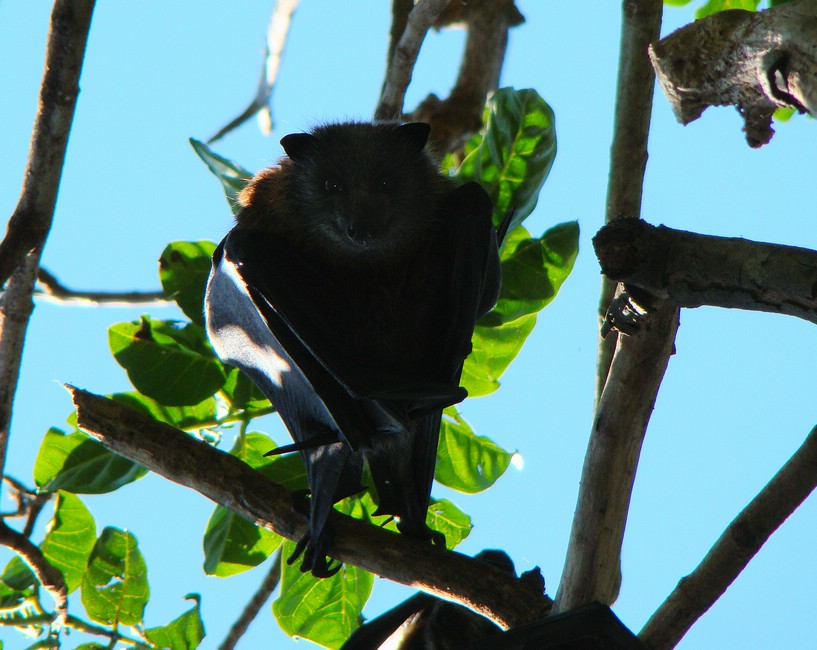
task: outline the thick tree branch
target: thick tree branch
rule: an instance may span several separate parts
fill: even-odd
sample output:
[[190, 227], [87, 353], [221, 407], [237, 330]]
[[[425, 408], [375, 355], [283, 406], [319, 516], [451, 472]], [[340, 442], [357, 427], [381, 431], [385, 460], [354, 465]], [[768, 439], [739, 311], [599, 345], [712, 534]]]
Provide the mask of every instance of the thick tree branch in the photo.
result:
[[[173, 481], [196, 490], [213, 501], [290, 540], [299, 540], [306, 531], [306, 519], [293, 509], [291, 493], [281, 486], [271, 482], [237, 458], [196, 440], [174, 428], [131, 410], [114, 401], [68, 386], [77, 408], [79, 426], [111, 450]], [[486, 564], [455, 552], [447, 551], [334, 512], [331, 518], [334, 541], [329, 547], [331, 556], [397, 582], [418, 588], [441, 598], [462, 604], [484, 615], [505, 628], [540, 618], [550, 609], [551, 601], [524, 582]]]
[[[624, 0], [618, 77], [605, 218], [606, 223], [618, 217], [639, 218], [641, 213], [642, 191], [647, 159], [647, 148], [655, 78], [647, 56], [648, 44], [659, 37], [662, 15], [662, 4], [657, 0]], [[600, 399], [616, 344], [617, 333], [612, 332], [607, 336], [599, 339], [597, 370], [596, 403]], [[599, 308], [599, 323], [603, 323], [617, 285], [603, 277]]]
[[[620, 336], [600, 341], [597, 386], [597, 407], [583, 468], [579, 495], [565, 563], [556, 600], [556, 611], [565, 611], [596, 600], [609, 605], [616, 600], [620, 584], [620, 556], [626, 519], [641, 446], [660, 383], [673, 347], [679, 317], [674, 309], [656, 309], [643, 320], [639, 331], [632, 336]], [[662, 13], [662, 0], [624, 0], [623, 21], [614, 131], [607, 205], [607, 220], [622, 214], [635, 219], [640, 215], [642, 186], [647, 157], [646, 149], [654, 81], [647, 56], [647, 45], [659, 35]], [[605, 312], [612, 297], [612, 284], [602, 288], [602, 308]]]
[[138, 304], [170, 304], [174, 302], [168, 299], [163, 291], [129, 291], [125, 292], [107, 291], [80, 291], [71, 289], [62, 284], [55, 276], [42, 267], [38, 269], [37, 280], [42, 289], [34, 294], [38, 298], [60, 303], [91, 306], [101, 305], [112, 306], [128, 306]]
[[735, 105], [744, 117], [746, 137], [750, 146], [758, 147], [768, 143], [774, 132], [771, 127], [772, 113], [779, 107], [791, 107], [817, 116], [817, 4], [808, 0], [781, 5], [762, 12], [735, 10], [719, 12], [678, 30], [650, 47], [650, 55], [661, 87], [679, 121], [683, 124], [696, 120], [708, 106]]
[[281, 574], [281, 547], [273, 555], [270, 568], [261, 585], [251, 598], [241, 615], [232, 626], [226, 638], [219, 646], [219, 650], [233, 650], [240, 639], [246, 632], [249, 626], [256, 617], [279, 583]]
[[428, 31], [449, 0], [420, 0], [408, 16], [406, 24], [387, 69], [386, 78], [378, 105], [375, 112], [375, 120], [398, 120], [401, 115], [406, 90], [409, 84], [421, 45]]
[[817, 427], [815, 427], [798, 450], [763, 489], [730, 524], [695, 570], [681, 581], [669, 597], [651, 617], [639, 635], [651, 650], [668, 650], [674, 647], [692, 626], [726, 590], [777, 528], [793, 513], [817, 486]]
[[602, 270], [609, 278], [640, 288], [670, 304], [679, 307], [696, 307], [707, 305], [787, 314], [817, 323], [817, 251], [735, 238], [708, 236], [648, 224], [642, 221], [619, 219], [601, 229], [593, 241]]
[[36, 575], [38, 580], [55, 601], [55, 609], [57, 614], [55, 621], [60, 625], [64, 625], [67, 615], [67, 590], [62, 573], [47, 561], [38, 547], [32, 543], [29, 538], [7, 526], [4, 522], [0, 520], [0, 544], [9, 548], [20, 556]]
[[266, 135], [272, 131], [273, 125], [271, 110], [271, 98], [283, 54], [293, 15], [298, 5], [300, 0], [278, 0], [267, 30], [264, 62], [256, 91], [256, 95], [244, 111], [215, 133], [206, 143], [211, 144], [253, 117], [258, 114], [262, 132]]
[[4, 284], [30, 251], [42, 247], [50, 229], [71, 125], [79, 89], [78, 84], [95, 0], [57, 0], [53, 9], [45, 63], [45, 71], [41, 88], [38, 107], [20, 199], [10, 220], [5, 238], [0, 245], [0, 287]]

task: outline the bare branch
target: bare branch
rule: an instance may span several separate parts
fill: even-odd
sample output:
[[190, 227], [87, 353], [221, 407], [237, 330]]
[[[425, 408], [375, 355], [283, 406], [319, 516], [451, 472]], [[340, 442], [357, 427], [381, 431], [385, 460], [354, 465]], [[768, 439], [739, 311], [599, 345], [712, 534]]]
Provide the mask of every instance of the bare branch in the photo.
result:
[[421, 46], [427, 32], [450, 0], [420, 0], [408, 16], [407, 22], [388, 68], [385, 82], [375, 114], [375, 120], [396, 120], [400, 118], [406, 90], [410, 82], [414, 66]]
[[18, 554], [33, 571], [42, 585], [54, 599], [57, 616], [55, 620], [58, 624], [64, 625], [67, 615], [67, 590], [62, 573], [47, 561], [38, 547], [31, 542], [29, 538], [7, 526], [4, 521], [0, 520], [0, 544], [9, 548]]
[[[655, 0], [624, 0], [617, 89], [605, 220], [606, 224], [618, 217], [639, 218], [641, 213], [642, 189], [647, 160], [647, 147], [655, 77], [646, 54], [649, 43], [659, 37], [662, 14], [661, 4]], [[599, 339], [597, 370], [596, 403], [600, 398], [616, 345], [617, 333], [613, 332], [609, 336]], [[615, 293], [616, 284], [603, 277], [599, 308], [599, 324], [603, 323], [606, 313]]]
[[85, 306], [127, 306], [139, 304], [152, 304], [156, 305], [173, 304], [173, 301], [168, 299], [163, 291], [132, 291], [126, 292], [104, 291], [79, 291], [71, 289], [62, 284], [56, 277], [43, 268], [39, 268], [37, 278], [42, 290], [34, 294], [37, 298], [60, 303]]
[[271, 110], [271, 97], [277, 77], [291, 23], [292, 17], [298, 5], [300, 0], [278, 0], [269, 24], [267, 32], [264, 62], [257, 88], [255, 97], [244, 111], [219, 130], [206, 143], [211, 144], [238, 127], [258, 113], [261, 131], [267, 136], [272, 130], [273, 124]]
[[433, 126], [431, 135], [433, 143], [439, 151], [453, 151], [462, 146], [467, 138], [480, 129], [486, 98], [498, 85], [507, 46], [510, 27], [523, 23], [524, 19], [512, 0], [482, 0], [466, 3], [451, 2], [435, 23], [437, 28], [452, 24], [465, 24], [468, 30], [466, 43], [457, 80], [449, 96], [442, 100], [432, 94], [427, 97], [408, 118], [428, 122]]
[[279, 583], [281, 574], [281, 547], [273, 555], [271, 566], [260, 587], [252, 597], [239, 618], [232, 626], [227, 636], [220, 646], [218, 650], [233, 650], [239, 640], [246, 632], [248, 628]]
[[4, 285], [29, 252], [42, 247], [50, 229], [71, 125], [79, 89], [78, 84], [95, 0], [56, 0], [52, 14], [43, 79], [38, 107], [20, 199], [10, 220], [5, 238], [0, 245], [0, 286]]
[[608, 277], [642, 289], [674, 306], [695, 307], [706, 305], [788, 314], [817, 323], [817, 251], [802, 248], [757, 242], [742, 239], [701, 235], [660, 226], [656, 227], [641, 221], [620, 219], [602, 228], [593, 241], [603, 271]]
[[648, 621], [639, 636], [651, 650], [668, 650], [674, 647], [692, 626], [726, 590], [777, 528], [796, 510], [817, 485], [817, 426], [810, 433], [803, 444], [763, 489], [730, 524], [695, 570], [680, 581], [675, 589]]
[[[237, 458], [195, 439], [168, 425], [131, 410], [111, 400], [68, 386], [76, 406], [79, 426], [115, 453], [136, 462], [173, 481], [196, 490], [213, 501], [290, 540], [299, 540], [307, 530], [306, 519], [293, 509], [291, 493], [281, 486], [271, 482]], [[505, 629], [545, 616], [552, 601], [524, 582], [472, 558], [409, 538], [334, 512], [330, 518], [334, 539], [328, 550], [334, 559], [355, 565], [383, 577], [420, 589], [444, 599], [459, 603], [486, 616]]]
[[572, 527], [567, 556], [556, 600], [558, 611], [565, 611], [596, 600], [608, 604], [615, 602], [620, 584], [620, 555], [627, 515], [640, 452], [647, 426], [669, 358], [674, 350], [674, 339], [678, 324], [678, 311], [671, 308], [660, 308], [650, 312], [640, 323], [635, 335], [619, 337], [610, 372], [598, 405], [583, 468], [578, 501]]
[[761, 12], [737, 10], [719, 12], [678, 30], [650, 47], [650, 57], [655, 68], [660, 85], [679, 121], [683, 124], [696, 120], [708, 106], [735, 105], [744, 117], [746, 137], [750, 146], [759, 147], [769, 142], [774, 132], [771, 126], [772, 114], [777, 107], [791, 107], [817, 116], [817, 5], [811, 1], [787, 3]]
[[[619, 336], [617, 341], [601, 341], [599, 349], [597, 407], [583, 468], [579, 495], [565, 563], [556, 600], [556, 611], [565, 611], [596, 600], [609, 605], [615, 601], [620, 585], [620, 559], [623, 536], [638, 459], [651, 412], [673, 346], [679, 315], [674, 309], [656, 309], [643, 320], [639, 331], [632, 336]], [[607, 219], [623, 214], [635, 219], [640, 215], [642, 186], [647, 157], [646, 148], [654, 80], [647, 56], [647, 44], [659, 35], [662, 13], [662, 0], [624, 0], [622, 33], [613, 145], [607, 204]], [[605, 311], [612, 296], [612, 284], [602, 289], [602, 307]], [[615, 342], [615, 353], [609, 349]]]

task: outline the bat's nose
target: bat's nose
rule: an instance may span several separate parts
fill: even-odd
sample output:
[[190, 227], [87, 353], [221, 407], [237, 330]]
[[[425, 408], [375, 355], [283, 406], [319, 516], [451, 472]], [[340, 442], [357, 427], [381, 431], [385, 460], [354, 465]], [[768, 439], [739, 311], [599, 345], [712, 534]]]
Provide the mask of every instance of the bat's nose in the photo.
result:
[[358, 245], [366, 245], [374, 239], [374, 234], [373, 229], [361, 226], [361, 225], [350, 224], [347, 228], [346, 233], [349, 240]]

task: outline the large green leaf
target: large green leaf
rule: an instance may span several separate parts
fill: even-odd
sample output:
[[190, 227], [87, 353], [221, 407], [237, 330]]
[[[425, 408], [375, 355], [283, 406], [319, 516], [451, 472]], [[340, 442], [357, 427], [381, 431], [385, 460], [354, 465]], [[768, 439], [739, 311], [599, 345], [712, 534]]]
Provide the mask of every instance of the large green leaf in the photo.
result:
[[145, 475], [148, 470], [140, 465], [114, 454], [106, 449], [99, 443], [80, 432], [75, 432], [68, 435], [56, 428], [52, 428], [46, 434], [41, 444], [34, 466], [34, 481], [40, 488], [51, 491], [62, 490], [75, 493], [98, 494], [110, 492]]
[[759, 4], [760, 0], [709, 0], [704, 5], [696, 10], [695, 15], [696, 19], [700, 19], [725, 10], [734, 9], [741, 9], [749, 11], [756, 11]]
[[[328, 648], [338, 649], [359, 624], [361, 611], [369, 596], [373, 585], [373, 575], [354, 566], [344, 565], [337, 574], [329, 578], [317, 579], [309, 573], [301, 573], [298, 562], [292, 565], [282, 562], [282, 576], [279, 596], [273, 604], [273, 612], [281, 628], [291, 636], [303, 637]], [[285, 541], [282, 557], [287, 559], [294, 549], [294, 542]]]
[[467, 493], [475, 493], [489, 488], [507, 469], [514, 454], [503, 449], [488, 438], [476, 435], [468, 424], [459, 414], [453, 406], [445, 410], [440, 433], [435, 479], [443, 485]]
[[251, 178], [253, 174], [232, 161], [213, 152], [206, 144], [191, 138], [190, 143], [199, 157], [203, 160], [213, 174], [221, 181], [228, 203], [233, 214], [237, 214], [241, 210], [237, 196]]
[[149, 589], [147, 577], [147, 569], [136, 539], [130, 532], [107, 527], [97, 540], [89, 560], [88, 568], [82, 579], [81, 600], [88, 615], [93, 621], [108, 625], [136, 625], [142, 622], [145, 607], [149, 597]]
[[96, 525], [90, 512], [78, 497], [65, 491], [59, 491], [53, 519], [50, 528], [41, 546], [45, 558], [63, 573], [69, 594], [79, 587], [87, 567], [88, 560], [96, 542]]
[[215, 357], [207, 342], [202, 328], [194, 324], [181, 325], [174, 322], [153, 320], [144, 315], [138, 322], [117, 323], [109, 328], [109, 344], [116, 360], [127, 371], [129, 378], [138, 391], [167, 406], [181, 406], [198, 404], [218, 391], [226, 382], [226, 372], [222, 364]]
[[499, 387], [498, 379], [518, 354], [536, 322], [536, 314], [553, 300], [572, 269], [578, 252], [579, 227], [575, 221], [554, 226], [537, 239], [530, 238], [523, 227], [516, 228], [509, 239], [502, 258], [503, 282], [499, 302], [493, 310], [478, 322], [472, 338], [473, 353], [465, 360], [461, 382], [471, 397], [489, 394]]
[[192, 321], [200, 326], [204, 326], [203, 305], [206, 284], [211, 266], [211, 257], [216, 245], [208, 241], [186, 242], [171, 242], [161, 254], [159, 261], [159, 275], [165, 294], [176, 302], [182, 310]]
[[458, 181], [477, 181], [488, 193], [494, 204], [494, 218], [496, 223], [510, 208], [515, 209], [510, 229], [520, 224], [533, 210], [537, 202], [539, 192], [551, 169], [556, 153], [556, 136], [553, 110], [533, 89], [517, 90], [510, 88], [502, 88], [493, 93], [486, 106], [483, 131], [473, 137], [466, 145], [464, 158], [456, 175]]
[[271, 408], [270, 402], [251, 380], [237, 368], [233, 368], [228, 371], [227, 379], [222, 389], [222, 394], [233, 409], [245, 411], [245, 415], [252, 417], [259, 411], [269, 412]]
[[197, 428], [213, 427], [216, 423], [217, 413], [216, 400], [212, 397], [207, 398], [198, 404], [190, 406], [166, 406], [138, 392], [129, 392], [109, 395], [109, 398], [132, 409], [150, 416], [156, 420], [167, 423], [177, 428], [189, 430]]
[[214, 575], [218, 577], [225, 577], [243, 572], [262, 563], [281, 545], [282, 538], [276, 534], [253, 523], [239, 516], [230, 510], [217, 505], [208, 522], [203, 541], [204, 555], [204, 570], [207, 575]]
[[195, 600], [195, 605], [190, 609], [163, 627], [156, 627], [145, 630], [145, 637], [158, 648], [170, 650], [192, 650], [198, 647], [205, 635], [204, 625], [200, 614], [200, 598], [198, 594], [190, 594], [185, 598]]

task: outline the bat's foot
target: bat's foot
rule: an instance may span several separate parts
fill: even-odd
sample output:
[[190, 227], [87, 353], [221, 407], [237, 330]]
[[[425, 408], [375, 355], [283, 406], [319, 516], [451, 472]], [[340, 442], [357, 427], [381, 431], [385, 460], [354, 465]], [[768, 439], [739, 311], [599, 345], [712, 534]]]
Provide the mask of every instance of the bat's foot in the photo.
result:
[[[293, 552], [287, 559], [287, 564], [292, 565], [303, 555], [300, 570], [305, 573], [310, 572], [317, 578], [327, 578], [336, 574], [340, 569], [342, 565], [340, 562], [334, 563], [327, 562], [327, 557], [324, 549], [327, 544], [326, 540], [321, 540], [317, 543], [312, 543], [312, 535], [308, 533], [298, 541]], [[323, 539], [326, 535], [325, 530], [322, 536]]]

